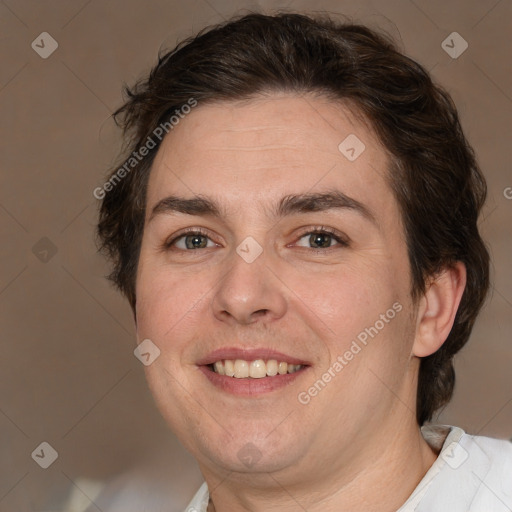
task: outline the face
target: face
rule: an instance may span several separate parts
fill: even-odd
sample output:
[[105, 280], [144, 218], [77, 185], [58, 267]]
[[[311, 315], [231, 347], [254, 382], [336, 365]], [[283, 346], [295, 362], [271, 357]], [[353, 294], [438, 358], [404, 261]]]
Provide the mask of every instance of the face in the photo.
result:
[[146, 370], [149, 385], [164, 418], [206, 471], [225, 470], [242, 473], [277, 471], [310, 474], [339, 466], [359, 454], [377, 434], [415, 416], [404, 404], [415, 392], [416, 381], [411, 366], [414, 314], [410, 296], [410, 276], [405, 237], [396, 201], [386, 180], [389, 158], [372, 130], [345, 106], [321, 97], [277, 94], [242, 102], [199, 105], [165, 137], [150, 174], [147, 196], [147, 211], [136, 284], [137, 340], [150, 339], [162, 353]]

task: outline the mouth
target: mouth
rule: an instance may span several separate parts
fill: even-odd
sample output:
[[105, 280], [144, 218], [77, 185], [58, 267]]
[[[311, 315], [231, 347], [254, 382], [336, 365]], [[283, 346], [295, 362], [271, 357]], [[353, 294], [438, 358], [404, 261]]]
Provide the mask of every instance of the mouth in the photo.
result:
[[255, 350], [223, 349], [214, 352], [198, 363], [199, 368], [211, 383], [218, 388], [236, 395], [254, 396], [279, 389], [295, 381], [310, 365], [304, 361], [274, 351], [264, 350]]

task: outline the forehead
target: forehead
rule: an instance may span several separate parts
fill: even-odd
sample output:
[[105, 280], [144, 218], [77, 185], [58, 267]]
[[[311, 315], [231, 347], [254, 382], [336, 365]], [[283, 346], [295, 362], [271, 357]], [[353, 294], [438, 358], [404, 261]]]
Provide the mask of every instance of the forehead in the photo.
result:
[[386, 179], [389, 165], [389, 156], [368, 123], [349, 106], [320, 96], [301, 96], [281, 93], [242, 101], [200, 104], [181, 120], [165, 138], [155, 159], [148, 184], [148, 209], [167, 195], [179, 195], [185, 197], [200, 195], [214, 197], [225, 204], [227, 211], [246, 211], [260, 206], [268, 209], [284, 195], [337, 189], [378, 210], [389, 209], [389, 202], [394, 200]]

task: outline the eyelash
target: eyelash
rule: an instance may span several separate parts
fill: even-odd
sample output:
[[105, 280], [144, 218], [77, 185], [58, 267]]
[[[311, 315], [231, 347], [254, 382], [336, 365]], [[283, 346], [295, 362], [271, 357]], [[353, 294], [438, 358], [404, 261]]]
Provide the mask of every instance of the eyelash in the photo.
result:
[[[323, 234], [330, 235], [338, 243], [340, 247], [348, 247], [349, 243], [348, 239], [333, 229], [325, 226], [315, 226], [306, 229], [298, 235], [298, 239], [300, 239], [307, 235], [318, 234]], [[208, 232], [201, 228], [189, 228], [178, 235], [171, 239], [164, 242], [163, 247], [164, 249], [169, 250], [180, 239], [189, 235], [196, 235], [203, 236], [209, 239], [211, 239]], [[325, 248], [316, 248], [310, 247], [309, 251], [324, 252], [334, 249], [338, 246], [332, 246]], [[184, 252], [194, 252], [198, 249], [177, 249]], [[304, 249], [309, 249], [305, 247], [300, 247]]]
[[344, 236], [332, 228], [324, 226], [315, 226], [313, 227], [307, 228], [302, 231], [297, 235], [299, 240], [307, 235], [318, 234], [323, 234], [330, 235], [339, 245], [325, 248], [301, 247], [303, 249], [307, 249], [310, 251], [320, 252], [324, 252], [336, 249], [336, 248], [347, 247], [349, 246], [348, 238]]
[[209, 234], [201, 228], [188, 228], [173, 238], [166, 241], [163, 245], [164, 248], [169, 249], [177, 241], [186, 236], [191, 235], [200, 235], [205, 237], [210, 238]]

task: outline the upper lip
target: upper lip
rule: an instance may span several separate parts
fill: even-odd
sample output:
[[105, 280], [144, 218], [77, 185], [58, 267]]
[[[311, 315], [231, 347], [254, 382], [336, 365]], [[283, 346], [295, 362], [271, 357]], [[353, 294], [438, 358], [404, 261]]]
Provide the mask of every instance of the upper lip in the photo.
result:
[[290, 364], [303, 365], [309, 365], [308, 361], [267, 348], [248, 348], [227, 347], [216, 349], [197, 361], [197, 365], [201, 366], [205, 365], [209, 365], [222, 360], [234, 360], [239, 359], [248, 361], [259, 360], [276, 360], [279, 362], [286, 362]]

